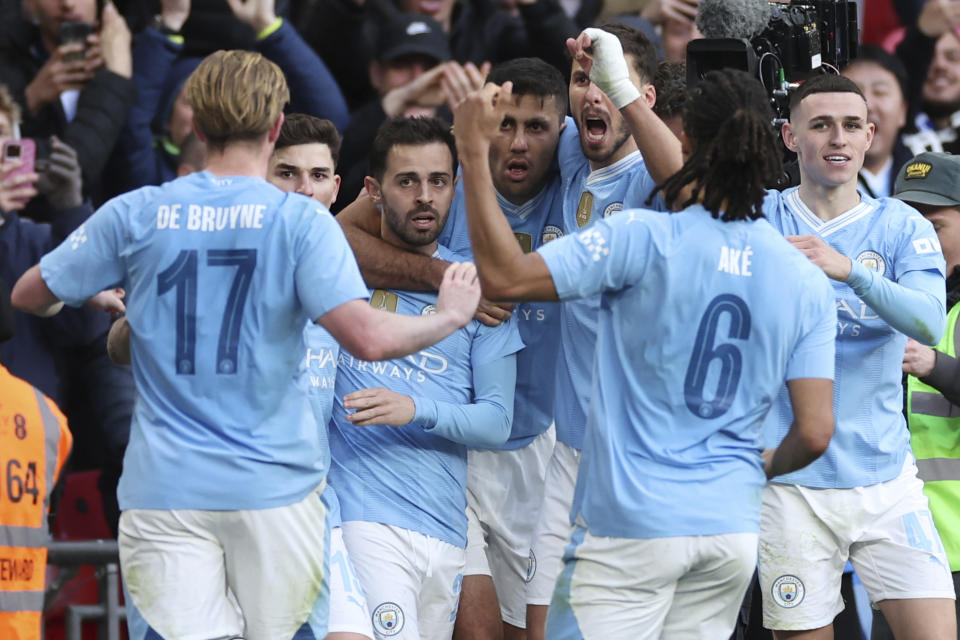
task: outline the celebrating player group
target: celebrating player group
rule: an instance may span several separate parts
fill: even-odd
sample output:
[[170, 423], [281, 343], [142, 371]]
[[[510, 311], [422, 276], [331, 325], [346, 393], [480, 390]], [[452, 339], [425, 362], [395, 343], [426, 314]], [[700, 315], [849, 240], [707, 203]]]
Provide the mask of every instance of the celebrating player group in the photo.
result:
[[[759, 579], [763, 623], [778, 638], [832, 638], [843, 569], [849, 560], [898, 640], [956, 638], [954, 579], [918, 474], [902, 412], [901, 368], [908, 339], [935, 346], [946, 331], [945, 262], [933, 224], [904, 201], [861, 194], [856, 179], [874, 135], [862, 92], [838, 74], [815, 76], [790, 94], [789, 121], [774, 133], [768, 95], [756, 79], [739, 70], [710, 71], [692, 91], [678, 138], [654, 111], [656, 59], [652, 44], [636, 29], [612, 24], [567, 41], [572, 60], [569, 81], [539, 58], [520, 58], [496, 66], [453, 108], [453, 130], [435, 118], [388, 118], [374, 140], [363, 193], [335, 219], [327, 209], [338, 196], [338, 134], [326, 120], [282, 113], [289, 96], [282, 71], [258, 54], [235, 51], [213, 53], [191, 75], [184, 90], [207, 153], [205, 170], [114, 198], [20, 279], [11, 296], [18, 309], [49, 316], [65, 303], [125, 314], [111, 334], [111, 352], [132, 363], [138, 396], [119, 490], [121, 562], [134, 638], [290, 640], [294, 639], [726, 639], [733, 633], [747, 590]], [[800, 185], [780, 192], [766, 189], [783, 173], [781, 144], [796, 154]]]

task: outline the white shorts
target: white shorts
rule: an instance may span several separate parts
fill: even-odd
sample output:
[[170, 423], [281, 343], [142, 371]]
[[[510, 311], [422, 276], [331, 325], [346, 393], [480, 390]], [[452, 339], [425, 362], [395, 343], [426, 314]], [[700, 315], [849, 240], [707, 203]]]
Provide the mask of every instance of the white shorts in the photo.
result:
[[573, 527], [570, 522], [570, 514], [580, 461], [580, 451], [564, 443], [557, 441], [547, 468], [544, 486], [544, 497], [528, 562], [526, 597], [527, 604], [545, 606], [550, 604], [558, 577], [563, 567], [563, 553], [571, 538]]
[[329, 610], [327, 563], [328, 540], [325, 509], [318, 489], [296, 504], [272, 509], [231, 511], [178, 510], [125, 510], [120, 517], [118, 542], [121, 567], [132, 602], [149, 626], [166, 640], [206, 640], [213, 638], [241, 636], [248, 640], [291, 638], [305, 625], [319, 639], [326, 635]]
[[372, 639], [373, 635], [370, 616], [361, 582], [356, 572], [343, 539], [342, 527], [333, 527], [330, 534], [330, 552], [329, 565], [330, 587], [330, 609], [328, 633], [340, 632], [364, 635]]
[[874, 605], [885, 599], [954, 598], [953, 582], [944, 550], [933, 522], [913, 458], [908, 456], [900, 476], [887, 482], [847, 489], [816, 489], [784, 484], [770, 484], [764, 489], [759, 556], [759, 576], [763, 597], [763, 625], [774, 630], [803, 630], [819, 628], [831, 623], [844, 606], [840, 593], [841, 576], [848, 557]]
[[577, 527], [564, 558], [564, 565], [548, 615], [545, 637], [554, 640], [594, 639], [611, 640], [625, 639], [634, 640], [666, 638], [672, 640], [724, 639], [730, 637], [735, 625], [742, 600], [751, 581], [756, 564], [758, 535], [751, 533], [643, 539], [593, 537], [584, 527]]
[[385, 524], [348, 520], [342, 524], [344, 540], [367, 597], [374, 635], [377, 640], [448, 640], [452, 635], [459, 599], [464, 559], [464, 550], [432, 537], [406, 529]]
[[534, 531], [544, 496], [544, 480], [548, 463], [551, 459], [555, 438], [552, 427], [524, 447], [514, 450], [491, 451], [470, 449], [468, 457], [467, 506], [468, 528], [464, 575], [491, 575], [494, 582], [503, 621], [525, 629], [526, 599], [526, 582]]

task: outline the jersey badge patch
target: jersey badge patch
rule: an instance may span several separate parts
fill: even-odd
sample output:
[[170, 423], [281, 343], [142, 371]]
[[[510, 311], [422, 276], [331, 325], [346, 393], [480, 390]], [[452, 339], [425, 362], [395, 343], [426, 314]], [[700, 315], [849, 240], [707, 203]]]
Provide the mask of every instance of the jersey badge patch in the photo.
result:
[[381, 289], [375, 289], [370, 298], [370, 305], [376, 309], [396, 313], [398, 302], [398, 296], [394, 293]]
[[528, 559], [528, 563], [525, 581], [526, 583], [530, 583], [534, 577], [536, 573], [537, 563], [536, 557], [533, 549], [530, 549]]
[[541, 244], [545, 244], [563, 236], [563, 232], [559, 227], [552, 225], [548, 225], [544, 227], [542, 234]]
[[393, 602], [383, 602], [373, 611], [372, 618], [373, 625], [381, 636], [393, 636], [399, 634], [404, 625], [404, 615], [401, 608]]
[[514, 234], [524, 253], [529, 253], [533, 250], [532, 243], [532, 237], [529, 233], [515, 232]]
[[775, 603], [781, 607], [786, 608], [793, 608], [799, 605], [803, 600], [805, 593], [805, 589], [801, 580], [795, 576], [791, 575], [783, 575], [776, 579], [772, 586], [771, 592]]
[[879, 253], [871, 250], [861, 252], [857, 257], [856, 261], [868, 268], [876, 272], [881, 276], [885, 274], [886, 266], [885, 261]]
[[437, 313], [437, 306], [433, 304], [429, 304], [424, 307], [421, 311], [421, 316], [433, 315]]
[[603, 213], [603, 217], [606, 218], [622, 210], [623, 208], [623, 202], [615, 202], [610, 204], [604, 209]]
[[581, 195], [576, 214], [576, 220], [578, 227], [582, 228], [588, 224], [591, 217], [593, 206], [593, 194], [588, 191], [584, 191]]

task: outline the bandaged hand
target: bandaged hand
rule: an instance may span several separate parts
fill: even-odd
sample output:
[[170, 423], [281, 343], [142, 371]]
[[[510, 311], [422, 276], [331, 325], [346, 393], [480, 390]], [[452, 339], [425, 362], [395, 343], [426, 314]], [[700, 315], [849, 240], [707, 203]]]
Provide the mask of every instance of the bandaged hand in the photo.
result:
[[[598, 28], [586, 28], [578, 39], [585, 45], [584, 50], [589, 46], [592, 50], [592, 64], [588, 71], [590, 79], [610, 98], [615, 107], [619, 110], [641, 97], [640, 91], [633, 83], [630, 77], [629, 68], [619, 40], [615, 35]], [[582, 41], [584, 35], [589, 38], [589, 44]]]

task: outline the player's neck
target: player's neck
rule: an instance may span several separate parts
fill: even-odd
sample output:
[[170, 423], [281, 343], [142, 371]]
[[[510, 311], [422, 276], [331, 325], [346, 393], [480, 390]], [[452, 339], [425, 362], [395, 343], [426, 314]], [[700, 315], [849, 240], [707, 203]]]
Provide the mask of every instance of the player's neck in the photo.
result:
[[235, 176], [243, 176], [265, 178], [267, 173], [268, 163], [271, 152], [271, 148], [245, 143], [231, 143], [221, 150], [209, 149], [205, 170], [218, 177]]
[[853, 208], [861, 201], [856, 181], [841, 185], [829, 187], [817, 184], [810, 180], [802, 180], [799, 189], [799, 195], [804, 204], [819, 218], [826, 221], [832, 220]]

